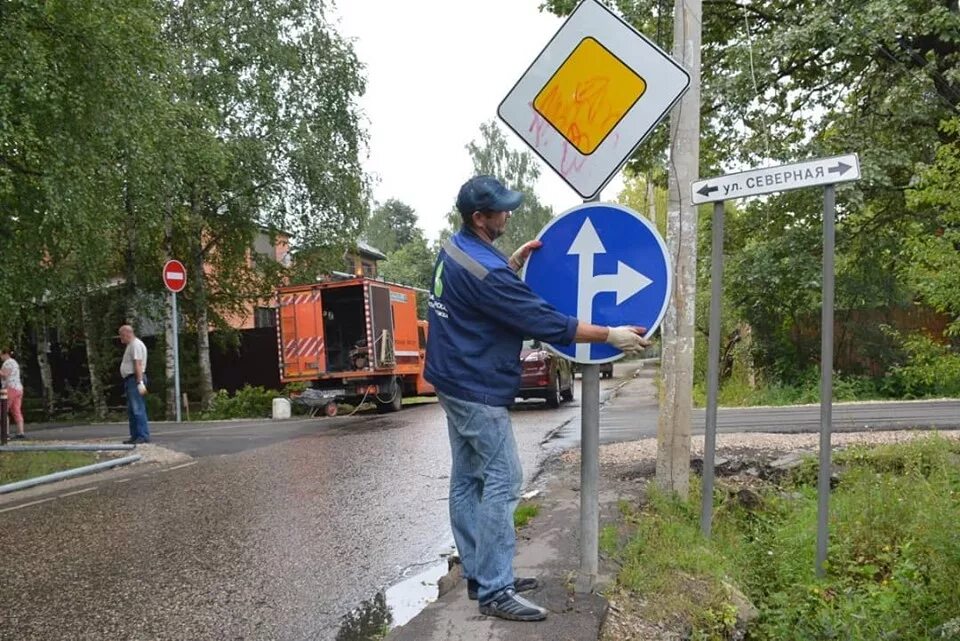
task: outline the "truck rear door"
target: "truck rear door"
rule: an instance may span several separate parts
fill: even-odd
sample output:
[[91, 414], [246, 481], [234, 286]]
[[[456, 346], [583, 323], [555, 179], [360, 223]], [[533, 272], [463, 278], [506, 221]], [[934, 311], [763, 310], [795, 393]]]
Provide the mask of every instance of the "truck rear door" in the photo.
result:
[[308, 380], [326, 370], [321, 297], [321, 288], [290, 291], [284, 291], [280, 293], [278, 302], [280, 311], [279, 336], [282, 364], [282, 380]]
[[369, 283], [368, 290], [370, 319], [374, 349], [372, 350], [374, 369], [390, 368], [396, 365], [394, 350], [394, 327], [390, 291], [387, 286]]

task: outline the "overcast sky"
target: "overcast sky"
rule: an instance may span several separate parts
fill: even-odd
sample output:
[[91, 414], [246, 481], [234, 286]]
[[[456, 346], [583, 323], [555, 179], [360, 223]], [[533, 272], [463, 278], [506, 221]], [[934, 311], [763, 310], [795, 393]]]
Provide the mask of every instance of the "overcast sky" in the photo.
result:
[[[338, 0], [339, 31], [353, 41], [358, 58], [366, 65], [367, 95], [360, 101], [367, 120], [370, 154], [366, 167], [375, 180], [374, 196], [379, 202], [395, 197], [415, 208], [427, 236], [434, 239], [443, 227], [460, 185], [470, 176], [472, 166], [464, 145], [479, 136], [479, 124], [496, 116], [497, 106], [563, 22], [559, 17], [538, 12], [539, 0]], [[583, 201], [542, 161], [538, 195], [558, 213]], [[617, 177], [603, 192], [603, 200], [614, 200], [623, 184]], [[512, 132], [504, 128], [517, 149], [527, 148]]]

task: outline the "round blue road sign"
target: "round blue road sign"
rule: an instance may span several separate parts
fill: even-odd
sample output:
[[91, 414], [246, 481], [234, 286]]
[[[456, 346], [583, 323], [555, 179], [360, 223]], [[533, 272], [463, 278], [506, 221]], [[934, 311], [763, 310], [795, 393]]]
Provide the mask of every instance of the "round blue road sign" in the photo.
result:
[[[594, 324], [611, 326], [630, 325], [646, 327], [648, 337], [660, 326], [672, 291], [672, 278], [666, 246], [653, 224], [638, 213], [620, 205], [600, 203], [586, 203], [562, 213], [543, 228], [537, 237], [544, 245], [533, 252], [521, 276], [534, 291], [562, 312]], [[550, 346], [558, 354], [580, 363], [604, 363], [622, 358], [622, 352], [606, 344]]]

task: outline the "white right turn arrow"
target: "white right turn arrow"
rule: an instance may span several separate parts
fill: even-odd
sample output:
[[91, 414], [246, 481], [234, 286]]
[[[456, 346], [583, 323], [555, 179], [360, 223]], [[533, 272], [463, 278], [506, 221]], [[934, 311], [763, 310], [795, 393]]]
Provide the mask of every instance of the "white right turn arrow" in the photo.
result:
[[[628, 299], [654, 282], [644, 275], [619, 260], [616, 274], [594, 275], [594, 255], [605, 254], [606, 250], [591, 221], [587, 217], [567, 253], [578, 256], [578, 288], [577, 317], [587, 322], [593, 323], [592, 315], [593, 301], [596, 295], [602, 292], [616, 292], [616, 304], [620, 305]], [[581, 343], [576, 345], [576, 356], [578, 360], [589, 360], [589, 344]]]

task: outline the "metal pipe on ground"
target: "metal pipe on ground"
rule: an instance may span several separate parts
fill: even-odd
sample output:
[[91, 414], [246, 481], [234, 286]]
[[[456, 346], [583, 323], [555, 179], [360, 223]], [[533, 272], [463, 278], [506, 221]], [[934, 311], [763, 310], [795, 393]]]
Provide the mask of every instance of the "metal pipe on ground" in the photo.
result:
[[44, 484], [92, 473], [135, 462], [141, 459], [141, 455], [132, 455], [86, 466], [11, 483], [0, 485], [0, 494], [3, 494]]
[[0, 446], [0, 451], [12, 452], [23, 451], [127, 451], [135, 449], [136, 445], [128, 444], [39, 444], [35, 445], [14, 445]]

